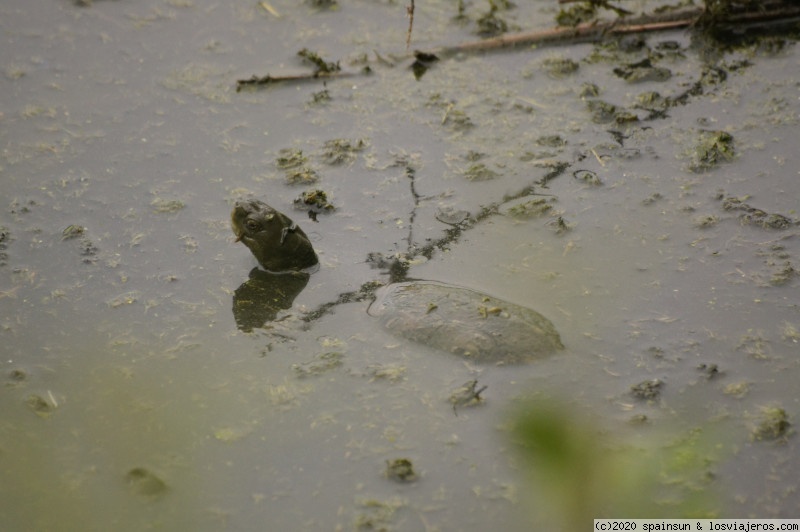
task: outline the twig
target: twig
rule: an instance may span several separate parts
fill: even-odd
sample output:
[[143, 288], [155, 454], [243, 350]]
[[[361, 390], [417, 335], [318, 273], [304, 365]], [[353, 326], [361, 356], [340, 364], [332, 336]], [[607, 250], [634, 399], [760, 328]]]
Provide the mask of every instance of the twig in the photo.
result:
[[295, 74], [280, 75], [276, 76], [266, 75], [261, 77], [254, 75], [250, 78], [237, 80], [237, 86], [236, 91], [239, 92], [246, 87], [258, 87], [283, 82], [299, 82], [312, 81], [320, 79], [325, 80], [335, 78], [341, 78], [354, 76], [365, 72], [345, 71], [335, 71], [333, 72], [315, 72]]
[[409, 23], [407, 33], [406, 46], [406, 50], [410, 49], [410, 45], [413, 27], [415, 7], [415, 3], [414, 0], [410, 0], [410, 4], [407, 8], [407, 12], [409, 19]]

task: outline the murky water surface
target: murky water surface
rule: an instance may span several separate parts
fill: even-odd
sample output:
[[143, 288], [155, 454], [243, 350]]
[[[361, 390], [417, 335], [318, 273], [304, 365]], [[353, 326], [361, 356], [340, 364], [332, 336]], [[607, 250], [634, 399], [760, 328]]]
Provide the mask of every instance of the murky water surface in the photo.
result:
[[[235, 79], [309, 71], [296, 52], [304, 47], [357, 73], [361, 56], [388, 58], [405, 50], [405, 7], [397, 2], [342, 1], [335, 10], [297, 3], [166, 1], [95, 1], [91, 6], [13, 0], [0, 7], [3, 48], [0, 82], [0, 182], [2, 241], [0, 276], [0, 527], [4, 530], [300, 530], [369, 528], [407, 530], [525, 529], [538, 510], [508, 433], [512, 410], [522, 399], [542, 392], [590, 414], [601, 431], [634, 443], [650, 436], [698, 430], [718, 435], [721, 459], [709, 465], [722, 517], [797, 517], [798, 449], [791, 427], [771, 437], [757, 431], [766, 409], [800, 420], [798, 251], [800, 57], [794, 43], [757, 45], [711, 55], [680, 32], [647, 35], [645, 47], [625, 52], [585, 45], [449, 58], [415, 81], [404, 59], [392, 67], [375, 61], [372, 74], [236, 92]], [[537, 310], [554, 323], [567, 349], [527, 365], [481, 365], [392, 335], [366, 313], [368, 299], [325, 305], [371, 281], [389, 282], [386, 266], [399, 257], [410, 277], [461, 285]], [[256, 261], [230, 232], [228, 216], [234, 200], [252, 195], [293, 217], [311, 236], [322, 263], [288, 308], [274, 308], [274, 320], [238, 329], [234, 311], [260, 302], [244, 285]], [[451, 22], [456, 8], [448, 2], [417, 2], [414, 46], [423, 48], [475, 39], [474, 25]], [[551, 26], [555, 2], [530, 2], [502, 15], [525, 29]], [[612, 70], [641, 61], [647, 54], [671, 74], [668, 79], [628, 83]], [[321, 188], [335, 208], [312, 219], [292, 205], [302, 191]], [[477, 378], [482, 403], [454, 408], [453, 391]], [[410, 459], [417, 477], [408, 483], [390, 477], [386, 462]], [[681, 103], [663, 108], [653, 92]], [[317, 177], [314, 183], [289, 184], [299, 177]], [[474, 20], [483, 7], [476, 3], [467, 12]], [[278, 162], [294, 155], [299, 165]]]

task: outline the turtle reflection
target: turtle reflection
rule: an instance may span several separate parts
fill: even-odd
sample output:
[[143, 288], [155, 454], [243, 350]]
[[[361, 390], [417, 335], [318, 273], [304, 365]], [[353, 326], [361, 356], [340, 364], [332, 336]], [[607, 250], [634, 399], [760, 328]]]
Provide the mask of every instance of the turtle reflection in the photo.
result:
[[245, 332], [249, 332], [253, 329], [263, 327], [266, 323], [275, 320], [280, 311], [291, 308], [294, 300], [305, 287], [309, 281], [310, 275], [305, 272], [272, 273], [255, 268], [249, 273], [249, 279], [243, 283], [235, 290], [232, 308], [235, 321], [238, 328]]

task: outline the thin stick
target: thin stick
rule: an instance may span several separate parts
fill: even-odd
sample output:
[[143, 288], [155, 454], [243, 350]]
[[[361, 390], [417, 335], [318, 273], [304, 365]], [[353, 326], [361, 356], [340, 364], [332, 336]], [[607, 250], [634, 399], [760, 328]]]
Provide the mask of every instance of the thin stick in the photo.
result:
[[237, 80], [237, 86], [236, 91], [239, 92], [246, 87], [255, 87], [268, 85], [283, 82], [300, 82], [311, 81], [321, 79], [341, 78], [353, 76], [360, 74], [360, 72], [350, 71], [334, 71], [332, 72], [315, 72], [295, 74], [280, 75], [276, 76], [266, 75], [261, 77], [254, 75], [250, 78]]
[[409, 23], [407, 32], [406, 47], [407, 52], [410, 47], [414, 19], [415, 5], [414, 0], [410, 0], [410, 4], [407, 8], [407, 12], [409, 19]]
[[651, 21], [642, 17], [623, 23], [616, 22], [604, 23], [589, 22], [580, 24], [574, 27], [554, 27], [546, 30], [503, 35], [497, 37], [464, 43], [453, 46], [440, 48], [431, 53], [449, 55], [462, 52], [470, 52], [487, 51], [524, 45], [548, 44], [555, 43], [572, 44], [589, 41], [601, 40], [611, 35], [638, 32], [644, 33], [691, 26], [703, 10], [691, 10], [682, 17], [674, 20], [660, 21]]

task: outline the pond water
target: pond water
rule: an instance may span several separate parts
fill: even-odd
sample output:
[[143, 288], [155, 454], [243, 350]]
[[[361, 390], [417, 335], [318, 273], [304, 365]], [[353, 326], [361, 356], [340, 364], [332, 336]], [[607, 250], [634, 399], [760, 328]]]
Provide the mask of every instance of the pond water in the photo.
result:
[[[705, 512], [725, 517], [796, 517], [799, 470], [794, 426], [800, 414], [800, 283], [798, 279], [800, 56], [794, 41], [770, 38], [724, 52], [681, 31], [651, 34], [628, 50], [584, 44], [445, 58], [416, 80], [404, 58], [407, 22], [403, 3], [342, 0], [333, 8], [313, 3], [167, 0], [38, 3], [8, 0], [2, 5], [3, 74], [0, 78], [0, 336], [0, 529], [5, 530], [316, 530], [384, 529], [399, 530], [527, 530], [547, 509], [516, 449], [512, 426], [529, 399], [546, 397], [591, 418], [585, 430], [614, 440], [615, 447], [666, 446], [700, 432], [714, 451], [700, 453], [702, 485], [693, 491], [715, 494]], [[368, 314], [361, 288], [398, 279], [387, 270], [400, 263], [404, 278], [432, 280], [470, 288], [536, 310], [553, 322], [566, 349], [525, 365], [483, 365], [389, 334]], [[321, 262], [291, 303], [254, 326], [237, 327], [236, 311], [261, 304], [246, 284], [257, 261], [231, 233], [229, 215], [235, 200], [257, 197], [290, 216], [310, 235]], [[412, 45], [423, 49], [477, 39], [474, 22], [488, 7], [467, 2], [467, 22], [455, 22], [456, 2], [417, 2]], [[237, 78], [310, 72], [297, 52], [305, 47], [354, 75], [235, 91]], [[557, 3], [537, 0], [498, 14], [522, 29], [551, 27]], [[322, 189], [335, 209], [310, 217], [293, 202], [303, 191]], [[483, 400], [454, 408], [451, 394], [475, 379]], [[644, 57], [663, 70], [635, 84], [613, 69], [641, 69]], [[399, 458], [412, 461], [415, 478], [395, 479], [386, 466]], [[662, 504], [659, 511], [674, 516], [676, 505]], [[360, 74], [367, 57], [373, 73]]]

